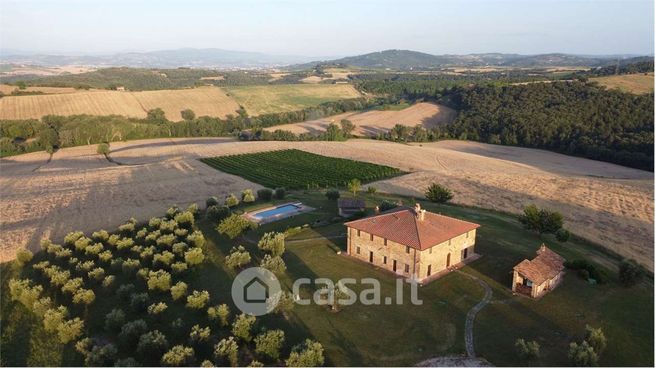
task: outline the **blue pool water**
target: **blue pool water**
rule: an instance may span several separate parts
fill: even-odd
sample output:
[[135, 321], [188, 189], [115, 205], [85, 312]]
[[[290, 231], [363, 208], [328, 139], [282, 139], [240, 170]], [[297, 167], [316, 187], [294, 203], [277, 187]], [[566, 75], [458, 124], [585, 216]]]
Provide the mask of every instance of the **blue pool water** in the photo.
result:
[[260, 220], [264, 220], [270, 218], [278, 217], [298, 211], [300, 207], [296, 205], [292, 204], [286, 204], [288, 205], [283, 205], [272, 209], [260, 212], [251, 216]]

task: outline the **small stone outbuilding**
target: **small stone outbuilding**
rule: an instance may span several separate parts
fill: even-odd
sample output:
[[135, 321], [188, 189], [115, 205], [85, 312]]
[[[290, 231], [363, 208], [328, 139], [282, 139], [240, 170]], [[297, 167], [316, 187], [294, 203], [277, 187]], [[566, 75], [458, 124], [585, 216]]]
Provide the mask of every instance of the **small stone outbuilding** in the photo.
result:
[[537, 252], [537, 256], [531, 260], [525, 259], [513, 268], [512, 291], [516, 293], [525, 295], [534, 298], [539, 298], [556, 287], [563, 279], [565, 259], [542, 244]]
[[359, 212], [364, 212], [366, 208], [366, 204], [364, 200], [352, 198], [339, 198], [338, 201], [338, 212], [339, 216], [346, 217], [350, 217]]

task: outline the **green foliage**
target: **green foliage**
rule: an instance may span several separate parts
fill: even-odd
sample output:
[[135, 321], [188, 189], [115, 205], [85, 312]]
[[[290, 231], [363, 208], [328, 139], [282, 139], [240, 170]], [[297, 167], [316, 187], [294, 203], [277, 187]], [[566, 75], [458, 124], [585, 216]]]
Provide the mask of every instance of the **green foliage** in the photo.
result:
[[163, 270], [156, 271], [150, 271], [148, 275], [147, 285], [149, 290], [168, 291], [171, 287], [171, 275], [167, 272]]
[[593, 278], [597, 283], [601, 284], [606, 283], [608, 279], [607, 272], [601, 268], [597, 265], [589, 261], [585, 260], [575, 260], [564, 262], [564, 266], [570, 269], [577, 270], [582, 279], [588, 280], [589, 278]]
[[206, 207], [209, 208], [209, 207], [216, 206], [220, 204], [218, 198], [214, 196], [210, 196], [206, 201]]
[[84, 328], [84, 321], [77, 317], [73, 319], [65, 321], [57, 327], [57, 334], [59, 341], [63, 344], [67, 344], [78, 339], [82, 335]]
[[219, 224], [216, 229], [219, 233], [226, 236], [232, 240], [240, 235], [245, 231], [249, 229], [255, 229], [257, 226], [257, 224], [248, 220], [244, 217], [236, 214], [233, 214], [228, 217], [222, 220]]
[[215, 221], [219, 221], [229, 216], [231, 212], [229, 207], [225, 206], [222, 206], [215, 205], [208, 207], [206, 213], [207, 218], [208, 218]]
[[214, 355], [216, 359], [221, 359], [225, 360], [233, 367], [238, 367], [238, 345], [236, 341], [232, 335], [230, 337], [222, 339], [219, 343], [215, 345], [214, 350]]
[[188, 286], [187, 284], [181, 281], [180, 281], [174, 285], [170, 288], [173, 300], [177, 300], [185, 296], [186, 296], [187, 292]]
[[194, 352], [193, 348], [180, 345], [176, 345], [162, 356], [161, 363], [162, 365], [175, 367], [179, 366], [183, 366], [192, 365], [194, 360]]
[[384, 212], [395, 208], [399, 206], [399, 204], [398, 203], [387, 200], [383, 200], [378, 207], [381, 212]]
[[136, 344], [140, 336], [146, 332], [148, 328], [147, 323], [142, 319], [138, 319], [126, 323], [121, 327], [121, 331], [118, 336], [121, 341], [127, 346], [132, 346]]
[[426, 198], [433, 202], [440, 203], [445, 203], [451, 200], [453, 197], [451, 190], [443, 186], [436, 183], [432, 183], [427, 189], [425, 193]]
[[[207, 158], [200, 160], [210, 166], [222, 171], [239, 176], [267, 187], [277, 187], [275, 194], [276, 199], [283, 199], [281, 187], [296, 189], [304, 189], [308, 187], [343, 186], [352, 179], [358, 178], [364, 182], [375, 181], [402, 174], [400, 170], [390, 167], [345, 159], [328, 157], [294, 149]], [[278, 175], [279, 168], [284, 168], [285, 175]]]
[[169, 348], [169, 344], [165, 335], [157, 329], [143, 334], [139, 338], [136, 350], [139, 355], [145, 358], [148, 363], [154, 364], [158, 364], [161, 357]]
[[225, 263], [229, 268], [236, 269], [241, 267], [251, 262], [251, 258], [250, 253], [242, 246], [232, 248], [229, 255], [225, 259]]
[[11, 279], [9, 282], [9, 287], [11, 299], [19, 302], [27, 308], [31, 309], [36, 301], [39, 299], [40, 295], [43, 291], [43, 287], [40, 285], [31, 286], [31, 280], [27, 279]]
[[559, 242], [566, 242], [569, 240], [570, 236], [570, 232], [562, 227], [555, 232], [556, 238]]
[[349, 191], [353, 193], [353, 196], [356, 196], [357, 194], [361, 189], [361, 182], [359, 179], [355, 178], [349, 181], [347, 185]]
[[104, 327], [106, 331], [111, 332], [119, 331], [125, 322], [125, 314], [122, 309], [118, 308], [114, 308], [105, 316], [105, 320]]
[[328, 199], [336, 201], [336, 200], [340, 198], [340, 193], [338, 189], [328, 189], [325, 194]]
[[130, 297], [130, 308], [136, 312], [142, 312], [146, 311], [147, 308], [149, 303], [149, 298], [148, 294], [144, 292], [145, 293], [133, 293]]
[[241, 194], [241, 198], [244, 203], [251, 203], [255, 201], [256, 199], [252, 189], [245, 189]]
[[171, 252], [167, 251], [163, 251], [162, 253], [156, 254], [153, 257], [153, 264], [157, 265], [170, 266], [171, 264], [175, 259], [175, 254]]
[[270, 232], [266, 232], [258, 242], [258, 248], [264, 251], [268, 252], [273, 256], [280, 256], [284, 253], [285, 249], [285, 239], [286, 235], [284, 233]]
[[563, 225], [563, 216], [557, 212], [544, 209], [540, 209], [532, 204], [524, 207], [524, 213], [518, 217], [519, 221], [523, 224], [526, 229], [536, 231], [541, 234], [546, 233], [556, 233]]
[[168, 308], [167, 304], [163, 302], [158, 302], [160, 303], [155, 303], [148, 306], [148, 314], [153, 315], [158, 315], [162, 313]]
[[44, 313], [43, 322], [44, 329], [48, 332], [53, 332], [57, 331], [64, 322], [69, 313], [67, 308], [63, 306], [58, 306], [57, 308], [53, 308], [49, 309]]
[[147, 112], [147, 120], [158, 123], [165, 123], [167, 120], [165, 114], [165, 112], [160, 108], [154, 108], [156, 109], [152, 109]]
[[194, 342], [195, 343], [199, 343], [208, 341], [211, 335], [211, 331], [210, 327], [205, 327], [203, 328], [196, 324], [196, 325], [193, 326], [189, 335], [190, 341]]
[[233, 323], [232, 328], [232, 332], [234, 336], [246, 342], [250, 342], [252, 338], [251, 331], [256, 320], [256, 316], [249, 315], [242, 313], [237, 317]]
[[286, 272], [286, 264], [280, 256], [271, 256], [270, 254], [266, 254], [261, 262], [260, 267], [264, 268], [272, 272], [277, 275]]
[[367, 193], [373, 195], [371, 194], [375, 194], [377, 192], [377, 188], [373, 186], [370, 186], [370, 184], [367, 188]]
[[599, 355], [604, 351], [607, 346], [607, 340], [601, 328], [594, 328], [586, 324], [585, 329], [585, 336], [584, 340], [593, 348], [595, 352]]
[[202, 291], [194, 290], [191, 295], [187, 295], [187, 302], [186, 307], [192, 309], [201, 309], [205, 308], [209, 301], [210, 297], [209, 292], [205, 290]]
[[135, 288], [134, 284], [126, 283], [119, 286], [116, 292], [120, 299], [124, 301], [129, 300], [129, 299], [133, 292]]
[[184, 257], [186, 264], [192, 267], [193, 266], [200, 264], [204, 261], [205, 257], [201, 248], [193, 248], [188, 251], [184, 253]]
[[340, 122], [340, 127], [343, 134], [346, 138], [350, 137], [350, 136], [355, 128], [355, 126], [351, 121], [346, 119], [342, 119]]
[[208, 308], [207, 313], [210, 320], [218, 320], [220, 326], [228, 326], [228, 320], [230, 313], [229, 308], [226, 304], [222, 304], [217, 306]]
[[275, 361], [279, 359], [280, 355], [280, 351], [284, 343], [285, 337], [283, 330], [272, 330], [270, 331], [266, 331], [255, 337], [254, 341], [256, 346], [255, 351]]
[[92, 239], [96, 240], [94, 241], [102, 242], [107, 241], [109, 237], [109, 233], [105, 230], [98, 230], [100, 231], [93, 232], [92, 235]]
[[286, 189], [283, 187], [276, 187], [274, 191], [274, 197], [279, 200], [284, 199], [286, 196]]
[[178, 224], [179, 226], [183, 227], [190, 228], [194, 225], [195, 221], [194, 214], [190, 211], [185, 211], [175, 215], [174, 219]]
[[80, 289], [75, 292], [75, 293], [72, 300], [74, 304], [82, 304], [86, 306], [87, 306], [94, 302], [96, 297], [94, 291], [89, 289]]
[[237, 206], [239, 203], [239, 199], [233, 194], [229, 194], [225, 199], [224, 205], [230, 208]]
[[33, 303], [32, 308], [32, 312], [41, 319], [45, 314], [45, 312], [53, 307], [53, 305], [52, 301], [50, 297], [42, 297]]
[[192, 109], [185, 109], [180, 112], [183, 119], [187, 121], [191, 121], [195, 119], [196, 116]]
[[273, 195], [273, 190], [272, 190], [268, 188], [263, 188], [258, 190], [257, 191], [257, 198], [260, 200], [265, 201], [269, 201], [272, 199]]
[[641, 281], [645, 273], [644, 269], [633, 260], [623, 260], [619, 267], [619, 280], [624, 286], [629, 287], [634, 285]]
[[598, 366], [598, 354], [594, 350], [594, 349], [587, 341], [583, 341], [583, 342], [579, 344], [573, 341], [569, 346], [569, 351], [568, 356], [570, 361], [574, 366], [583, 367]]
[[103, 345], [94, 345], [92, 349], [88, 353], [85, 357], [84, 362], [86, 366], [93, 367], [99, 367], [112, 366], [116, 358], [118, 351], [116, 347], [112, 343], [108, 343]]
[[33, 253], [29, 250], [25, 248], [19, 248], [16, 252], [16, 259], [19, 265], [24, 265], [28, 263], [32, 260], [33, 256]]
[[534, 360], [539, 358], [540, 354], [540, 345], [536, 341], [532, 341], [526, 342], [524, 339], [520, 338], [515, 341], [515, 346], [517, 353], [522, 360], [529, 361]]
[[324, 364], [323, 348], [321, 344], [306, 338], [305, 342], [294, 347], [289, 357], [286, 361], [286, 365], [292, 367], [311, 367], [320, 366]]

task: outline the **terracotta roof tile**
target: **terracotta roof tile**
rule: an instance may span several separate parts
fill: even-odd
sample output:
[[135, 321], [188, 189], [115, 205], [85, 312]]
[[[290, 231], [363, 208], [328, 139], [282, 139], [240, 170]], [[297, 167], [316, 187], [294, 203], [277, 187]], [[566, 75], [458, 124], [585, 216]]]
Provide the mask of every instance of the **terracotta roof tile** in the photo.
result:
[[407, 207], [398, 207], [381, 214], [345, 223], [346, 226], [366, 232], [416, 249], [423, 250], [427, 249], [475, 229], [481, 225], [425, 211], [423, 220], [419, 220], [415, 209]]
[[537, 256], [532, 260], [524, 260], [514, 267], [514, 270], [533, 282], [538, 285], [549, 279], [553, 278], [564, 269], [564, 263], [565, 259], [542, 244], [540, 248], [537, 252]]

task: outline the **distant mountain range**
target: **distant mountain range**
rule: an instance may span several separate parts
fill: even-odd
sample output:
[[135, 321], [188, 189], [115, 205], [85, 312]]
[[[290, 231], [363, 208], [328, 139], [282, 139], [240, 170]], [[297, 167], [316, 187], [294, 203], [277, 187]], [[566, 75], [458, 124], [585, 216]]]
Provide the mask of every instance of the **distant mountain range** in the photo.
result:
[[526, 67], [575, 66], [603, 66], [637, 55], [618, 55], [596, 56], [564, 54], [560, 53], [530, 55], [491, 53], [460, 55], [435, 55], [409, 50], [389, 50], [335, 59], [320, 60], [314, 57], [287, 55], [276, 55], [254, 52], [235, 51], [219, 49], [203, 49], [185, 48], [181, 49], [144, 52], [130, 52], [101, 55], [44, 54], [6, 50], [0, 51], [0, 63], [39, 65], [47, 67], [67, 65], [79, 65], [101, 67], [119, 66], [163, 68], [189, 67], [198, 68], [265, 68], [286, 66], [295, 69], [310, 68], [319, 63], [344, 65], [365, 68], [383, 68], [404, 70], [440, 68], [452, 66], [456, 67], [491, 66]]

